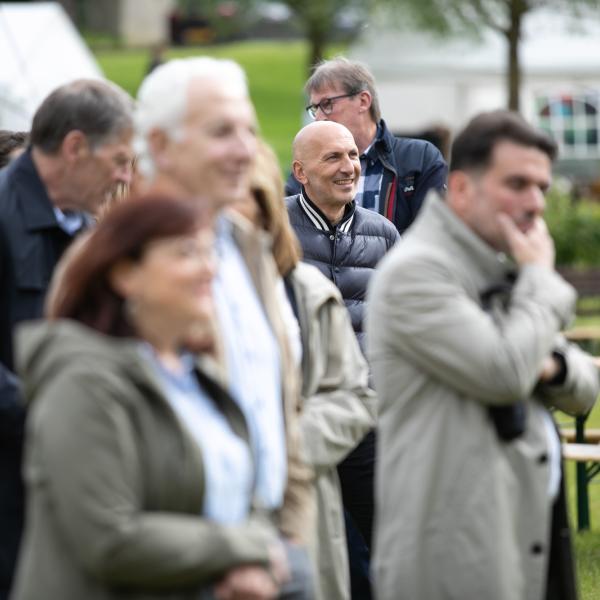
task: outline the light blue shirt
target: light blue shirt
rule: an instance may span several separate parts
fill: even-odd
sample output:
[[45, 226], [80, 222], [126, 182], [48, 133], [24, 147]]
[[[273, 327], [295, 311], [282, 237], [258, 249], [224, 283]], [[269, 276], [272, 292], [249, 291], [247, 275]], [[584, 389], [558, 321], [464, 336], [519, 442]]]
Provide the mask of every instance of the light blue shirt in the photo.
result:
[[199, 384], [193, 372], [193, 357], [183, 356], [185, 371], [180, 374], [175, 374], [164, 367], [156, 357], [153, 351], [148, 345], [143, 345], [143, 354], [149, 358], [163, 386], [166, 397], [181, 423], [200, 447], [202, 453], [205, 485], [204, 494], [203, 517], [222, 524], [239, 524], [247, 519], [252, 498], [253, 474], [253, 465], [249, 447], [246, 442], [235, 433], [212, 399], [206, 394]]
[[285, 431], [281, 391], [281, 373], [279, 348], [244, 260], [232, 236], [231, 223], [221, 216], [217, 225], [218, 272], [213, 284], [213, 292], [224, 343], [231, 393], [243, 411], [249, 427], [257, 470], [256, 491], [256, 502], [269, 510], [281, 508], [287, 476], [287, 461]]
[[58, 224], [61, 229], [70, 235], [74, 234], [81, 229], [84, 224], [84, 219], [81, 213], [72, 211], [64, 212], [57, 207], [53, 207]]

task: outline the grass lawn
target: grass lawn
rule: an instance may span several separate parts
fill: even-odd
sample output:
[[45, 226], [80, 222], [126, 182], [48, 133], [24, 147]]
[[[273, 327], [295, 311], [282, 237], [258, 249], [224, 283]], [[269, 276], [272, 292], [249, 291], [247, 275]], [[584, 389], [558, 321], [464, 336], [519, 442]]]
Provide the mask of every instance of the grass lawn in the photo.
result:
[[[299, 41], [287, 42], [253, 41], [233, 44], [169, 50], [166, 57], [170, 58], [205, 55], [236, 60], [243, 66], [247, 73], [251, 95], [256, 108], [263, 137], [275, 148], [284, 172], [288, 171], [291, 160], [291, 144], [294, 136], [302, 125], [304, 98], [302, 89], [305, 78], [306, 45]], [[96, 57], [106, 76], [135, 96], [140, 83], [144, 76], [149, 60], [148, 52], [140, 50], [97, 50]], [[339, 46], [335, 51], [340, 52]]]

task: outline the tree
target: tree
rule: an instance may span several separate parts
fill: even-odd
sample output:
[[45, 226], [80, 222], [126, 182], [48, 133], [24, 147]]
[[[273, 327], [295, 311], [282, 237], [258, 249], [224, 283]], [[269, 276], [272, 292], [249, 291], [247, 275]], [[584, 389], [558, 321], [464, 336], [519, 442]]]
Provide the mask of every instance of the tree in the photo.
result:
[[326, 46], [332, 41], [340, 18], [343, 13], [347, 14], [349, 10], [355, 10], [366, 18], [375, 0], [284, 0], [284, 2], [294, 13], [298, 17], [309, 45], [308, 69], [309, 75], [324, 57]]
[[586, 8], [599, 9], [600, 0], [388, 0], [387, 4], [397, 11], [404, 11], [414, 19], [419, 26], [442, 33], [450, 33], [461, 27], [476, 28], [480, 25], [491, 28], [501, 34], [507, 42], [507, 74], [508, 108], [516, 111], [520, 109], [519, 96], [522, 72], [519, 52], [524, 16], [539, 8], [567, 10], [577, 15]]

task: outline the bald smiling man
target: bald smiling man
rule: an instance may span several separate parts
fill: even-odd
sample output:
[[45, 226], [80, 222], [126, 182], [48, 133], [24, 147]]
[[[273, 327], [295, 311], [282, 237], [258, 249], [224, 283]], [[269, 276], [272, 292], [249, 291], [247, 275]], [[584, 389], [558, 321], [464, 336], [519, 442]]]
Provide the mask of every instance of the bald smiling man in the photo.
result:
[[[357, 206], [355, 200], [360, 174], [360, 162], [358, 150], [352, 135], [345, 126], [329, 121], [316, 121], [303, 128], [297, 135], [293, 144], [293, 173], [302, 186], [301, 192], [286, 199], [290, 221], [302, 245], [305, 261], [315, 266], [338, 287], [349, 311], [353, 327], [362, 350], [364, 351], [363, 319], [367, 286], [377, 264], [400, 237], [394, 225], [384, 217], [373, 211]], [[349, 545], [353, 598], [369, 599], [370, 593], [367, 568], [362, 574], [353, 568], [362, 549], [370, 547], [373, 513], [373, 479], [375, 456], [374, 435], [371, 431], [338, 467], [341, 484], [344, 507], [350, 516], [350, 529], [356, 527], [362, 540]]]

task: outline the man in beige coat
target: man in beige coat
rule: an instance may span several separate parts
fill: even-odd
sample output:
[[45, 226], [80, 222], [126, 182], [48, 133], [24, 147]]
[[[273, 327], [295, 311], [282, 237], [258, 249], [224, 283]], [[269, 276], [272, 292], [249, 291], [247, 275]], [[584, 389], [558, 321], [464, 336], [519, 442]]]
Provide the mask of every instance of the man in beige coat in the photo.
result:
[[379, 467], [376, 477], [375, 587], [378, 600], [512, 600], [573, 599], [576, 595], [561, 475], [560, 444], [549, 409], [557, 408], [575, 415], [590, 410], [598, 393], [598, 374], [590, 358], [559, 335], [573, 317], [576, 293], [554, 270], [554, 246], [542, 218], [555, 150], [554, 142], [513, 113], [500, 111], [477, 116], [454, 141], [447, 199], [430, 196], [419, 218], [401, 244], [386, 257], [372, 284], [368, 317], [369, 352], [380, 403]]
[[[202, 57], [171, 61], [155, 69], [142, 83], [138, 96], [136, 127], [139, 135], [140, 167], [150, 179], [152, 188], [195, 198], [210, 205], [214, 209], [217, 237], [218, 269], [213, 287], [217, 314], [221, 364], [226, 372], [227, 387], [242, 409], [248, 425], [257, 472], [255, 487], [255, 505], [272, 516], [283, 536], [292, 578], [281, 597], [297, 600], [312, 599], [310, 570], [304, 546], [309, 542], [306, 537], [312, 517], [312, 472], [301, 459], [298, 428], [299, 389], [296, 368], [292, 363], [275, 289], [276, 269], [266, 241], [232, 216], [224, 216], [223, 209], [249, 191], [249, 174], [256, 149], [256, 116], [249, 98], [244, 72], [234, 61]], [[244, 597], [244, 573], [236, 573], [221, 585], [221, 591], [234, 597]]]

